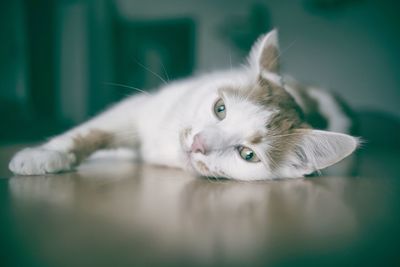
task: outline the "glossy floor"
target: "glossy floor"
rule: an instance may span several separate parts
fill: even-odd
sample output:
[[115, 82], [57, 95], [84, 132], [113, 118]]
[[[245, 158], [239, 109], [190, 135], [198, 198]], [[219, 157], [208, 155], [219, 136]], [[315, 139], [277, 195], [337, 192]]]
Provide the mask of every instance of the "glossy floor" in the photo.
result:
[[104, 158], [91, 161], [80, 168], [78, 172], [32, 177], [14, 177], [0, 180], [1, 256], [4, 266], [199, 266], [207, 265], [222, 266], [384, 266], [400, 264], [398, 244], [400, 233], [400, 158], [398, 152], [375, 151], [360, 156], [360, 168], [358, 177], [319, 177], [303, 179], [249, 183], [220, 180], [199, 179], [179, 170], [134, 164], [129, 160]]

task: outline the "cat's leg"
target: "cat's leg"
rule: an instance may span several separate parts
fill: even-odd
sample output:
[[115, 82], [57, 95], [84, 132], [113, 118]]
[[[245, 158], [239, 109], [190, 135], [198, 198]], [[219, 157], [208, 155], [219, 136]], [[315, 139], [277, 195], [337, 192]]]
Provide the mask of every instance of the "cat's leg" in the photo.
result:
[[86, 158], [96, 151], [102, 149], [121, 147], [135, 147], [138, 141], [135, 129], [135, 116], [133, 108], [138, 106], [142, 101], [142, 97], [136, 97], [122, 102], [110, 109], [87, 122], [61, 135], [55, 137], [51, 139], [46, 143], [37, 147], [23, 149], [16, 154], [9, 163], [9, 168], [13, 173], [21, 175], [36, 175], [61, 172], [71, 170]]

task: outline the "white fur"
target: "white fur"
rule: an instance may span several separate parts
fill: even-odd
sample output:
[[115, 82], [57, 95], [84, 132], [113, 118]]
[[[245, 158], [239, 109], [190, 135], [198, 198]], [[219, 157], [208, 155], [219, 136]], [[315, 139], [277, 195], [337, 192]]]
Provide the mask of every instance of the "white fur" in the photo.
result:
[[[269, 45], [277, 46], [277, 32], [273, 31], [257, 42], [249, 57], [250, 66], [223, 72], [217, 72], [174, 82], [149, 95], [132, 96], [111, 108], [102, 114], [75, 128], [51, 140], [40, 147], [23, 150], [16, 154], [9, 166], [14, 173], [25, 175], [36, 175], [70, 170], [76, 162], [75, 156], [72, 152], [75, 137], [84, 136], [92, 130], [100, 130], [113, 134], [115, 147], [139, 148], [139, 153], [145, 162], [190, 170], [202, 175], [211, 176], [221, 176], [234, 179], [249, 180], [271, 179], [282, 177], [298, 177], [310, 172], [314, 168], [323, 168], [339, 160], [355, 149], [355, 145], [349, 143], [347, 139], [339, 138], [335, 135], [334, 142], [341, 149], [335, 150], [331, 146], [319, 145], [332, 142], [325, 139], [329, 136], [315, 132], [305, 137], [305, 151], [313, 162], [302, 169], [295, 169], [285, 163], [279, 172], [270, 170], [270, 164], [262, 155], [268, 148], [268, 141], [255, 145], [249, 143], [249, 138], [257, 133], [266, 134], [265, 122], [277, 111], [266, 107], [261, 107], [244, 97], [224, 93], [223, 88], [247, 88], [257, 83], [258, 74], [263, 73], [265, 78], [277, 83], [281, 81], [279, 74], [267, 73], [258, 66], [260, 50]], [[261, 162], [248, 162], [242, 159], [237, 150], [238, 145], [246, 146], [252, 149], [259, 155]], [[190, 148], [195, 134], [201, 134], [209, 150], [206, 154], [190, 152]], [[223, 98], [226, 106], [226, 118], [220, 121], [214, 114], [213, 107], [218, 98]], [[326, 150], [324, 159], [315, 159], [315, 153], [318, 148]], [[313, 136], [317, 138], [317, 142], [307, 141]], [[288, 162], [297, 160], [292, 154]], [[318, 137], [324, 136], [325, 140]]]
[[[287, 92], [293, 97], [296, 103], [300, 106], [302, 110], [304, 110], [306, 109], [305, 104], [303, 100], [298, 91], [291, 86], [285, 83], [284, 87]], [[285, 79], [286, 81], [286, 76]]]
[[328, 120], [329, 127], [328, 130], [336, 132], [348, 132], [350, 128], [351, 124], [350, 120], [342, 111], [340, 107], [331, 94], [316, 88], [309, 88], [309, 95], [316, 100], [319, 104], [319, 110]]
[[279, 75], [275, 73], [263, 70], [261, 73], [263, 77], [264, 78], [270, 81], [279, 86], [283, 86], [283, 83], [282, 76]]
[[63, 151], [49, 150], [41, 148], [26, 148], [16, 154], [10, 163], [9, 168], [14, 172], [22, 175], [41, 174], [52, 173], [71, 169], [75, 161], [75, 157], [72, 153], [68, 153]]

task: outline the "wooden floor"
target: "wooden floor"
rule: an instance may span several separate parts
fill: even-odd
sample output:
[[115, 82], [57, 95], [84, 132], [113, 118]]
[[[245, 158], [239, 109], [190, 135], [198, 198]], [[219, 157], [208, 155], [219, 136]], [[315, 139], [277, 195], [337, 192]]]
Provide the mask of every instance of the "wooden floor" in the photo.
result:
[[0, 149], [1, 175], [6, 179], [0, 179], [0, 242], [2, 266], [217, 266], [400, 266], [399, 246], [400, 230], [400, 157], [397, 151], [377, 151], [361, 154], [358, 177], [316, 177], [303, 179], [250, 183], [196, 178], [179, 170], [136, 164], [128, 159], [99, 158], [88, 162], [76, 172], [55, 175], [28, 177], [12, 177], [5, 168], [9, 157], [17, 147]]

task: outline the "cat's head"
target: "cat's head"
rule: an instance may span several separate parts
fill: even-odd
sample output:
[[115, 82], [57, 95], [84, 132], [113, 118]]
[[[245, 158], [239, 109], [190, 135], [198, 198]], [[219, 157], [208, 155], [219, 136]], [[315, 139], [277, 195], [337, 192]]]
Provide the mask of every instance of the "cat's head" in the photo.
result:
[[356, 149], [358, 142], [357, 138], [344, 134], [311, 129], [304, 121], [301, 110], [292, 97], [285, 89], [281, 79], [280, 72], [279, 51], [277, 39], [277, 31], [273, 30], [259, 39], [254, 45], [248, 58], [248, 64], [245, 71], [240, 71], [246, 75], [233, 73], [209, 78], [210, 82], [204, 86], [212, 87], [207, 96], [200, 100], [198, 111], [191, 126], [181, 130], [181, 145], [187, 156], [188, 164], [198, 173], [205, 176], [223, 177], [242, 180], [253, 180], [300, 177], [336, 163], [350, 154]]

